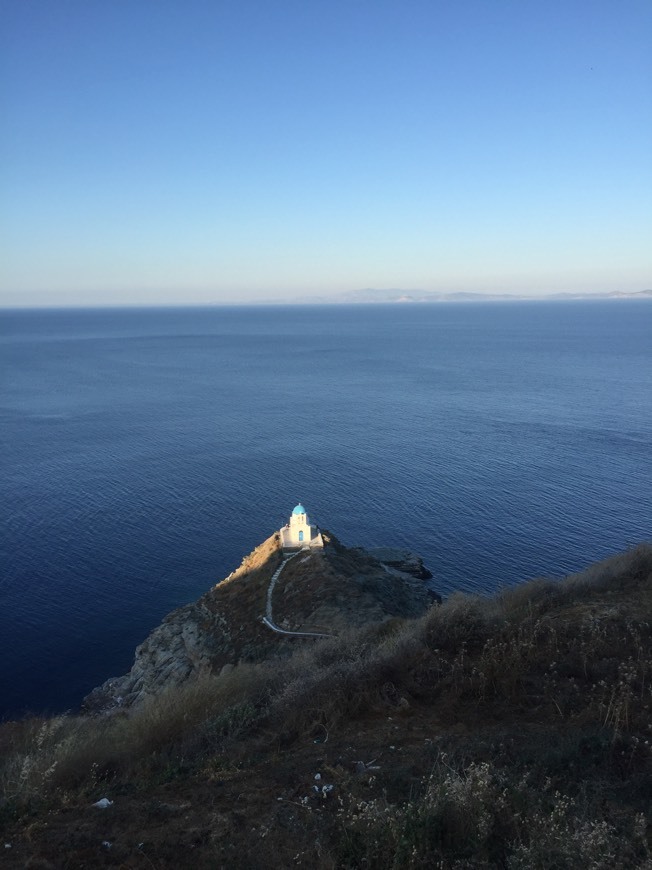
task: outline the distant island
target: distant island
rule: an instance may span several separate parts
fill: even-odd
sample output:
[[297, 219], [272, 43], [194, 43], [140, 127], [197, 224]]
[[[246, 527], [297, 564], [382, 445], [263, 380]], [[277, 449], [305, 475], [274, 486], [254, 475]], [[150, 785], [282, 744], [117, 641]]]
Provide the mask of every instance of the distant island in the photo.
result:
[[538, 294], [477, 292], [469, 291], [438, 291], [434, 292], [415, 289], [391, 288], [363, 288], [337, 294], [317, 296], [285, 297], [272, 299], [258, 300], [260, 304], [344, 304], [415, 304], [499, 302], [580, 301], [633, 300], [652, 300], [652, 289], [630, 292], [617, 290], [605, 292], [585, 293], [572, 291]]
[[368, 288], [344, 294], [343, 301], [354, 302], [380, 302], [413, 303], [502, 301], [573, 300], [642, 299], [652, 299], [652, 289], [634, 292], [614, 291], [603, 293], [562, 292], [538, 295], [470, 292], [462, 291], [454, 292], [422, 292], [417, 290], [411, 291], [396, 289], [380, 289]]

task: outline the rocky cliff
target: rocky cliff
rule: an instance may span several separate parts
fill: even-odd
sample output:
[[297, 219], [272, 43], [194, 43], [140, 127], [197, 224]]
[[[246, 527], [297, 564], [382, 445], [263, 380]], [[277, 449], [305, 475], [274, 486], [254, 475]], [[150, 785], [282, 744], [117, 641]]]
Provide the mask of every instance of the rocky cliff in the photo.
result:
[[[132, 707], [145, 699], [182, 683], [191, 677], [228, 671], [236, 663], [258, 661], [290, 654], [297, 644], [312, 641], [276, 632], [263, 622], [271, 579], [284, 560], [277, 532], [245, 557], [238, 568], [199, 599], [170, 613], [136, 650], [134, 665], [128, 674], [110, 679], [90, 693], [83, 702], [87, 712], [99, 712]], [[285, 631], [337, 634], [346, 629], [395, 617], [414, 617], [424, 613], [435, 597], [422, 582], [431, 576], [419, 557], [407, 551], [385, 548], [372, 551], [346, 548], [331, 534], [324, 532], [325, 549], [300, 553], [285, 565], [273, 589], [274, 623]]]

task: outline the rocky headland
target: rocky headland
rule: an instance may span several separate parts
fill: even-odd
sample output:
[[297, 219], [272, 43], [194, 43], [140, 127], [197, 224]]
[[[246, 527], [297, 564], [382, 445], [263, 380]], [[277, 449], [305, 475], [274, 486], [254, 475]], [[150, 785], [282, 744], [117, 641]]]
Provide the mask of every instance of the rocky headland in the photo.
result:
[[[172, 611], [136, 650], [133, 668], [123, 676], [110, 678], [84, 698], [83, 710], [93, 713], [129, 708], [191, 679], [228, 672], [236, 665], [290, 655], [304, 639], [272, 631], [262, 620], [271, 579], [284, 559], [279, 536], [276, 532], [245, 557], [240, 566], [196, 601]], [[280, 629], [290, 632], [336, 635], [344, 630], [397, 617], [412, 618], [422, 615], [438, 597], [423, 581], [432, 578], [419, 556], [409, 551], [392, 548], [365, 549], [344, 547], [331, 533], [323, 532], [325, 548], [300, 552], [286, 564], [273, 591], [274, 618]]]

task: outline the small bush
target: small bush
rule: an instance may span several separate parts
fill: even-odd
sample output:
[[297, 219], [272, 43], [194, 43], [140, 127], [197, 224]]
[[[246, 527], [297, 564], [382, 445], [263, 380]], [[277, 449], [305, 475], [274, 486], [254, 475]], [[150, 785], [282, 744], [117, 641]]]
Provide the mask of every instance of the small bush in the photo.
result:
[[496, 616], [496, 605], [492, 600], [460, 593], [455, 593], [440, 606], [435, 606], [421, 619], [421, 628], [425, 641], [430, 648], [449, 652], [457, 652], [463, 644], [467, 649], [472, 650], [482, 646], [489, 635], [491, 626]]
[[538, 578], [509, 588], [501, 591], [496, 600], [503, 616], [509, 620], [518, 621], [524, 618], [536, 617], [547, 612], [561, 600], [562, 596], [561, 582], [546, 578]]

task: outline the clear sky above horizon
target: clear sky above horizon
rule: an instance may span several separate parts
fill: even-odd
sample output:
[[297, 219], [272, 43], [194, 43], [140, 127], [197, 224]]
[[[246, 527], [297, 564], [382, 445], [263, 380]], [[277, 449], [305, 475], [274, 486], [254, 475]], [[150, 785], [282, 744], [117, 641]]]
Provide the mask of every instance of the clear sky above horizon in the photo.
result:
[[328, 296], [364, 287], [535, 293], [566, 291], [642, 290], [652, 286], [652, 8], [650, 0], [455, 0], [234, 0], [227, 2], [128, 0], [5, 0], [0, 11], [3, 134], [0, 140], [0, 305], [175, 304]]

